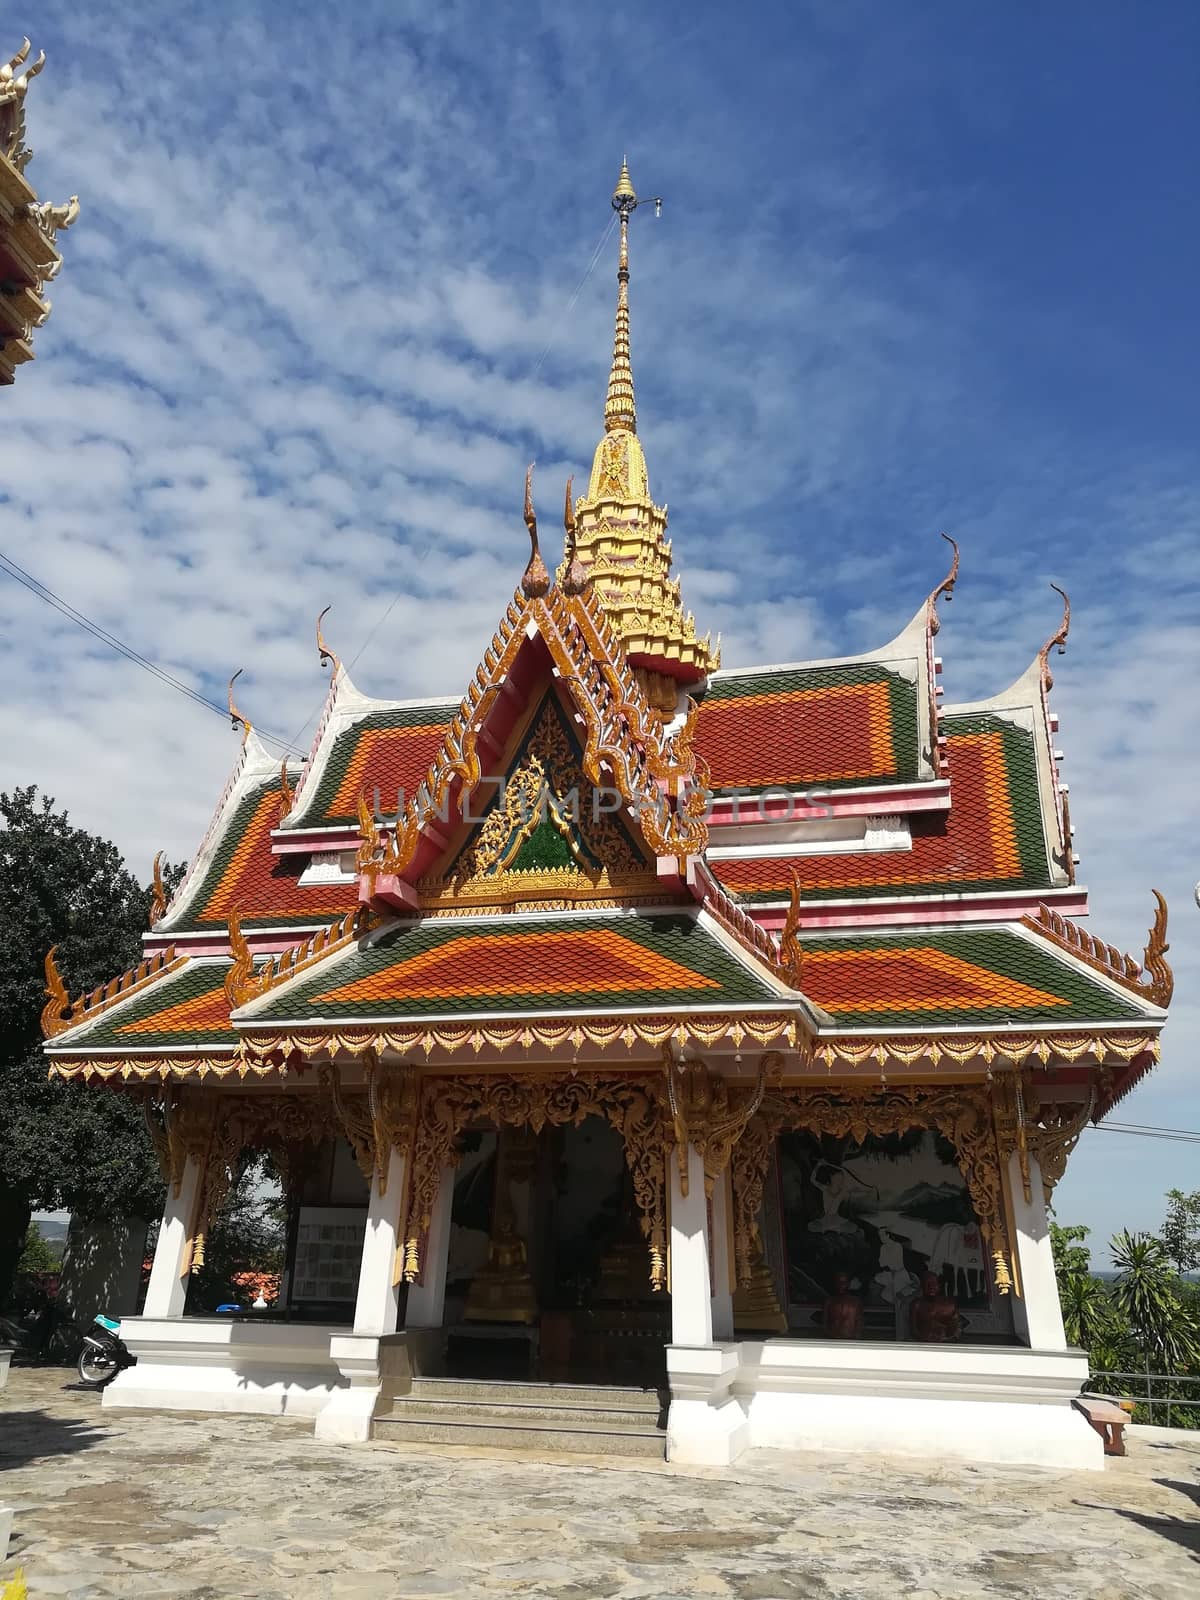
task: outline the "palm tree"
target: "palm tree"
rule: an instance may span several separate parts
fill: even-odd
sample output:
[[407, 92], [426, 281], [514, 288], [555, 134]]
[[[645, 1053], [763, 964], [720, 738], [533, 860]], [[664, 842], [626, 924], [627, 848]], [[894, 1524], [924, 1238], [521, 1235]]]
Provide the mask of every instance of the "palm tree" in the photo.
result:
[[1145, 1358], [1147, 1369], [1152, 1365], [1165, 1372], [1181, 1372], [1200, 1362], [1200, 1327], [1190, 1305], [1181, 1292], [1180, 1281], [1162, 1242], [1153, 1236], [1120, 1230], [1110, 1242], [1110, 1252], [1119, 1275], [1113, 1287], [1113, 1302], [1128, 1320]]
[[1085, 1272], [1069, 1272], [1060, 1282], [1060, 1298], [1066, 1335], [1069, 1343], [1090, 1351], [1105, 1335], [1112, 1320], [1112, 1307], [1103, 1284], [1096, 1278]]

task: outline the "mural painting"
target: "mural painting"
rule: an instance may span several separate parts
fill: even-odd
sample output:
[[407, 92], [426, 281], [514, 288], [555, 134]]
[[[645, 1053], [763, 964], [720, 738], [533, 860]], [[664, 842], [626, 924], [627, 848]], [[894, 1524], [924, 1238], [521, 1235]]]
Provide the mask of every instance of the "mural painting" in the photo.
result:
[[866, 1306], [868, 1330], [906, 1336], [909, 1303], [920, 1291], [923, 1275], [932, 1271], [962, 1311], [987, 1311], [990, 1304], [990, 1277], [981, 1234], [952, 1146], [933, 1130], [915, 1130], [908, 1133], [869, 1137], [863, 1142], [803, 1131], [788, 1132], [779, 1139], [779, 1173], [782, 1196], [789, 1301], [803, 1326], [845, 1280]]

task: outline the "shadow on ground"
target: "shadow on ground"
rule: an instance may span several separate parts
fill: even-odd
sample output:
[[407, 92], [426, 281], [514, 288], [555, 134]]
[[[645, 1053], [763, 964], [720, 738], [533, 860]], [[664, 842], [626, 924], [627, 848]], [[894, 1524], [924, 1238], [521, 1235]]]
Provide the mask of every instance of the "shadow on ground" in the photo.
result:
[[[1187, 1551], [1192, 1560], [1200, 1563], [1200, 1519], [1168, 1516], [1158, 1516], [1116, 1506], [1102, 1506], [1097, 1503], [1077, 1501], [1080, 1506], [1088, 1505], [1089, 1509], [1106, 1510], [1153, 1533], [1157, 1534]], [[1153, 1481], [1164, 1489], [1176, 1491], [1200, 1510], [1200, 1482], [1187, 1482], [1173, 1479], [1157, 1478]]]
[[108, 1438], [108, 1430], [94, 1425], [90, 1420], [57, 1416], [46, 1410], [5, 1411], [0, 1432], [0, 1471], [11, 1470], [48, 1457], [76, 1453], [88, 1449]]

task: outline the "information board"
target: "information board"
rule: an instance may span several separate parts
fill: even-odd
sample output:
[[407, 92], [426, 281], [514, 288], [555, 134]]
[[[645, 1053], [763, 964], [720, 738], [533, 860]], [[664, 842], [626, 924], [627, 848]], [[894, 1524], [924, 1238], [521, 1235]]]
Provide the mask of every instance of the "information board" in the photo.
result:
[[292, 1302], [354, 1302], [356, 1298], [366, 1224], [366, 1210], [357, 1208], [304, 1206], [299, 1210], [295, 1258], [290, 1297]]

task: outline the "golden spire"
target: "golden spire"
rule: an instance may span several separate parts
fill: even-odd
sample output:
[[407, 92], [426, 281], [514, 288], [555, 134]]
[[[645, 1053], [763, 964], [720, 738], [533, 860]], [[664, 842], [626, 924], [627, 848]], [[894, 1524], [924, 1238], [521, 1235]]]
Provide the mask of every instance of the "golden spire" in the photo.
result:
[[621, 430], [636, 433], [636, 412], [630, 352], [628, 292], [629, 271], [628, 256], [628, 238], [629, 218], [639, 203], [630, 179], [627, 161], [623, 159], [621, 173], [612, 197], [612, 206], [620, 215], [620, 244], [618, 274], [618, 294], [615, 325], [613, 357], [605, 406], [605, 433]]

